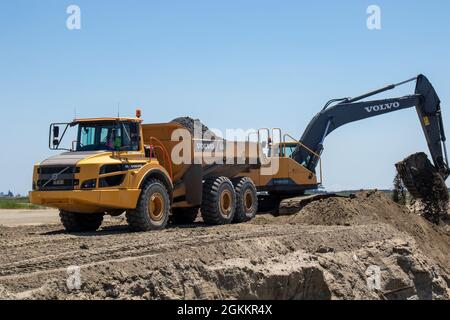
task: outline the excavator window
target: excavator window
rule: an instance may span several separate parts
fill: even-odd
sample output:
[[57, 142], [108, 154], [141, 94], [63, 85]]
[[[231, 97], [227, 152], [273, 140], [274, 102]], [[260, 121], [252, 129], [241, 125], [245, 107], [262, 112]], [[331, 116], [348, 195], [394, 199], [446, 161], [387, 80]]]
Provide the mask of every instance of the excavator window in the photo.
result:
[[284, 151], [284, 155], [286, 158], [290, 158], [295, 149], [295, 146], [291, 146], [287, 145], [286, 147], [285, 145]]
[[295, 145], [291, 145], [288, 144], [284, 145], [284, 157], [288, 157], [288, 158], [292, 157], [292, 155], [294, 151], [296, 148], [296, 143]]

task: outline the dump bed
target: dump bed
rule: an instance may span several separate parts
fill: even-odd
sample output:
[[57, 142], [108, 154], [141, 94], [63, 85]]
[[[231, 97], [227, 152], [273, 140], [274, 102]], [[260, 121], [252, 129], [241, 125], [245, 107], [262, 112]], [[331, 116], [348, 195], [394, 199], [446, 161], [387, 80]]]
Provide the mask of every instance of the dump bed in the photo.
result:
[[[142, 124], [143, 132], [144, 144], [152, 146], [155, 155], [167, 170], [170, 165], [173, 176], [174, 183], [182, 178], [191, 165], [201, 165], [205, 172], [205, 175], [211, 175], [220, 170], [220, 175], [231, 177], [237, 174], [242, 170], [257, 166], [261, 163], [258, 153], [258, 145], [256, 142], [242, 141], [227, 141], [217, 137], [213, 139], [203, 139], [200, 137], [195, 137], [186, 129], [180, 124], [173, 122], [168, 123], [148, 124]], [[183, 138], [189, 137], [189, 143], [184, 143], [179, 133], [174, 131], [184, 128]], [[184, 152], [188, 152], [190, 154], [186, 158]], [[189, 148], [183, 148], [182, 144]], [[180, 159], [184, 159], [182, 164]], [[180, 161], [176, 161], [178, 157]]]

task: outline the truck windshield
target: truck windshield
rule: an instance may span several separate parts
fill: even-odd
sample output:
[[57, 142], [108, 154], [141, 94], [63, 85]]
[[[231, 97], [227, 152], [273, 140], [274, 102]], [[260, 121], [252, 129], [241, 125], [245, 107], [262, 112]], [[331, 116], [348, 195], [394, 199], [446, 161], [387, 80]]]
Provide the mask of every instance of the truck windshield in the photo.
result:
[[120, 122], [108, 121], [106, 122], [94, 122], [80, 123], [78, 128], [77, 151], [93, 151], [102, 150], [111, 151], [115, 150], [126, 151], [139, 151], [139, 127], [137, 123], [133, 122]]

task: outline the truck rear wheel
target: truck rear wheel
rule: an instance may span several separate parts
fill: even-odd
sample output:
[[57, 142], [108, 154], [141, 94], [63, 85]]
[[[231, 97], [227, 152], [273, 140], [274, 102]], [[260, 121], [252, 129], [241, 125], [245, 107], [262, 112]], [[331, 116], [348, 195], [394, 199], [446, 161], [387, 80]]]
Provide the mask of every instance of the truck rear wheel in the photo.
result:
[[136, 209], [127, 211], [126, 215], [127, 221], [132, 231], [144, 231], [164, 229], [166, 226], [169, 218], [170, 208], [170, 199], [166, 188], [160, 180], [152, 179], [145, 186], [142, 190]]
[[172, 214], [171, 221], [175, 224], [188, 224], [193, 223], [196, 219], [198, 215], [199, 208], [197, 207], [193, 207], [195, 208], [173, 208], [172, 210]]
[[236, 209], [236, 194], [233, 185], [229, 179], [225, 177], [218, 177], [216, 178], [210, 178], [205, 181], [203, 185], [203, 198], [201, 208], [201, 213], [205, 223], [213, 225], [220, 225], [232, 223]]
[[71, 232], [89, 232], [96, 231], [101, 225], [103, 221], [104, 213], [79, 213], [71, 212], [63, 210], [60, 210], [60, 219], [66, 231]]
[[241, 177], [232, 180], [235, 189], [236, 197], [236, 212], [234, 218], [234, 222], [245, 222], [250, 220], [254, 218], [257, 212], [258, 208], [258, 200], [256, 187], [251, 179], [247, 177]]

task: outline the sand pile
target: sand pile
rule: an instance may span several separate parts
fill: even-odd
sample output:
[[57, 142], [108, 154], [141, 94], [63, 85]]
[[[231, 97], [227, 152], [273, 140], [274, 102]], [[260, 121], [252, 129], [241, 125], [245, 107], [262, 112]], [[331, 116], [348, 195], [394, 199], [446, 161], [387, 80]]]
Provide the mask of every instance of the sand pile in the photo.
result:
[[374, 191], [362, 191], [348, 198], [339, 197], [326, 199], [313, 202], [307, 205], [296, 214], [289, 216], [274, 217], [270, 216], [260, 216], [255, 219], [253, 223], [262, 224], [280, 223], [280, 224], [321, 225], [330, 226], [334, 225], [347, 226], [380, 224], [379, 223], [392, 225], [397, 231], [400, 237], [402, 232], [407, 234], [415, 239], [422, 250], [427, 253], [434, 259], [445, 269], [450, 273], [450, 258], [447, 253], [450, 248], [450, 232], [448, 226], [444, 225], [438, 226], [428, 222], [415, 211], [410, 211], [407, 207], [396, 204], [385, 193]]

